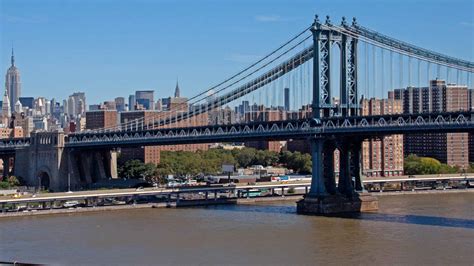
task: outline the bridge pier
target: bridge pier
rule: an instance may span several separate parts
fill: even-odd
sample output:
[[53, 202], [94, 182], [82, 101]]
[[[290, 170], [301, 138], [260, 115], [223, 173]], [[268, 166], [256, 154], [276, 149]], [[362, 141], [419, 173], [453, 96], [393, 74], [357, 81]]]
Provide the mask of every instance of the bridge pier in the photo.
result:
[[81, 187], [86, 187], [94, 182], [108, 178], [117, 178], [117, 155], [116, 151], [107, 149], [97, 150], [83, 150], [75, 148], [69, 148], [65, 146], [65, 135], [61, 132], [33, 132], [31, 138], [31, 144], [27, 147], [16, 150], [14, 164], [14, 174], [23, 179], [28, 186], [40, 186], [47, 190], [56, 191], [64, 191], [69, 188], [74, 189]]
[[[349, 212], [374, 211], [378, 209], [378, 203], [376, 198], [364, 193], [361, 179], [360, 152], [363, 139], [348, 135], [336, 139], [336, 135], [316, 135], [311, 139], [312, 173], [312, 180], [310, 190], [303, 199], [297, 203], [297, 212], [303, 214], [314, 214], [325, 215]], [[313, 82], [312, 119], [319, 124], [322, 118], [332, 118], [338, 113], [344, 117], [359, 115], [359, 108], [357, 85], [357, 39], [336, 33], [330, 29], [331, 22], [328, 15], [324, 24], [320, 22], [317, 15], [311, 28], [313, 39]], [[333, 45], [338, 45], [330, 40], [339, 41], [341, 62], [340, 67], [340, 103], [338, 107], [332, 102], [331, 61], [331, 52]], [[340, 165], [337, 189], [334, 174], [334, 153], [336, 146], [340, 153]]]
[[[312, 139], [312, 155], [313, 167], [311, 187], [309, 193], [301, 200], [297, 204], [297, 212], [301, 214], [332, 215], [340, 213], [374, 211], [378, 211], [378, 202], [376, 198], [362, 191], [362, 187], [360, 169], [360, 149], [362, 140], [343, 139], [339, 143], [338, 148], [340, 152], [340, 174], [337, 188], [336, 190], [334, 179], [334, 163], [333, 159], [335, 146], [333, 140]], [[325, 147], [323, 152], [322, 147]]]

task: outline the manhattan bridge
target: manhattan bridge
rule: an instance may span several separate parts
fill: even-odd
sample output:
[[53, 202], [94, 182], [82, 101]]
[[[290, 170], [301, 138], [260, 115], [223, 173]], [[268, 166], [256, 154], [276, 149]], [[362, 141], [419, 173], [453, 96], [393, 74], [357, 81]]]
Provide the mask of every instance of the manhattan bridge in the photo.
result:
[[[362, 111], [362, 101], [373, 98], [384, 99], [394, 88], [419, 87], [426, 86], [429, 80], [442, 78], [449, 82], [471, 86], [474, 63], [435, 52], [398, 40], [362, 26], [354, 19], [349, 23], [344, 17], [341, 23], [333, 23], [328, 16], [324, 21], [316, 16], [313, 23], [267, 55], [234, 75], [165, 111], [155, 112], [152, 116], [129, 121], [116, 126], [68, 134], [57, 132], [34, 132], [30, 138], [2, 140], [0, 147], [0, 156], [15, 157], [15, 171], [31, 184], [39, 182], [37, 176], [42, 174], [47, 176], [49, 185], [56, 190], [65, 189], [67, 174], [73, 175], [73, 182], [77, 184], [90, 182], [93, 171], [109, 177], [116, 174], [115, 151], [120, 148], [165, 145], [226, 142], [306, 140], [311, 145], [312, 167], [312, 182], [308, 197], [319, 198], [338, 194], [349, 198], [363, 190], [361, 179], [361, 149], [363, 140], [374, 139], [393, 134], [467, 132], [474, 130], [474, 112], [468, 108], [448, 109], [443, 107], [423, 112], [390, 112], [380, 115], [365, 115]], [[240, 121], [209, 123], [209, 114], [227, 107], [235, 108], [242, 103], [244, 119]], [[275, 117], [255, 117], [260, 108], [275, 110], [285, 108], [295, 115]], [[337, 186], [335, 180], [333, 154], [337, 148], [340, 153], [340, 172]], [[285, 102], [284, 88], [290, 89], [291, 101]], [[90, 170], [98, 167], [103, 169], [94, 171]]]

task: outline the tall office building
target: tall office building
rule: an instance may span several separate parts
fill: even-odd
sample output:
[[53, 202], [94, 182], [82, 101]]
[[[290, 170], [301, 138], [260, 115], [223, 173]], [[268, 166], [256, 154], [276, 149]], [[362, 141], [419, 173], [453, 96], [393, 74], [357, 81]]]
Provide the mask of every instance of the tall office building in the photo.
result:
[[33, 109], [34, 105], [34, 100], [36, 100], [32, 97], [19, 97], [19, 100], [23, 107], [27, 107], [31, 109]]
[[289, 88], [285, 88], [284, 91], [284, 105], [285, 111], [289, 111], [290, 109], [290, 90]]
[[67, 108], [65, 111], [69, 116], [70, 117], [74, 118], [80, 115], [85, 115], [83, 114], [87, 111], [86, 108], [86, 100], [85, 93], [83, 92], [76, 92], [69, 96], [67, 102]]
[[145, 90], [143, 91], [136, 91], [135, 94], [135, 101], [137, 106], [139, 106], [143, 107], [144, 110], [154, 110], [154, 91], [152, 90]]
[[128, 110], [131, 111], [135, 110], [136, 102], [136, 100], [135, 95], [129, 95], [128, 104]]
[[9, 99], [11, 104], [10, 107], [10, 111], [14, 112], [15, 104], [19, 99], [19, 98], [21, 94], [21, 88], [20, 73], [18, 69], [15, 65], [14, 53], [12, 48], [11, 62], [11, 66], [7, 69], [5, 84]]
[[[469, 135], [469, 162], [474, 163], [474, 132], [470, 132]], [[471, 111], [474, 111], [474, 88], [471, 88], [469, 91], [469, 106]]]
[[118, 112], [122, 112], [125, 111], [125, 98], [123, 97], [118, 97], [114, 99], [116, 100], [115, 101], [116, 109]]
[[[397, 89], [394, 93], [396, 99], [403, 100], [403, 113], [446, 112], [465, 111], [469, 110], [469, 100], [467, 86], [452, 84], [446, 84], [444, 80], [437, 79], [430, 81], [430, 86], [421, 88], [411, 87], [404, 89]], [[452, 166], [457, 166], [463, 169], [468, 168], [469, 156], [469, 133], [425, 133], [421, 134], [405, 134], [404, 151], [406, 155], [413, 154], [435, 158], [442, 162]]]
[[2, 103], [2, 122], [3, 124], [8, 126], [9, 120], [11, 116], [11, 108], [9, 99], [8, 94], [6, 89], [5, 91]]

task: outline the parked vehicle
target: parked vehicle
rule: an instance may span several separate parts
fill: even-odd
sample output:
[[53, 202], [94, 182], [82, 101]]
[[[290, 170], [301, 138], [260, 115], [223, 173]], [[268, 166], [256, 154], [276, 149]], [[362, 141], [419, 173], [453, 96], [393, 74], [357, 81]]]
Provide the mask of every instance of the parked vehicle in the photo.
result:
[[79, 207], [80, 205], [80, 203], [79, 202], [74, 200], [75, 201], [68, 201], [64, 202], [63, 207], [66, 208], [70, 208]]

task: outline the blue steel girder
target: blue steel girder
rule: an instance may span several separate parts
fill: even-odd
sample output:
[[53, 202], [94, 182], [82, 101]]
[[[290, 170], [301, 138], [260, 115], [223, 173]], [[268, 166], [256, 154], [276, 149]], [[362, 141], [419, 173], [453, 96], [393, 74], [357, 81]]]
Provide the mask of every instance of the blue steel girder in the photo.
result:
[[[452, 57], [445, 55], [407, 43], [385, 35], [372, 30], [366, 28], [357, 24], [353, 24], [352, 26], [344, 26], [348, 33], [368, 39], [373, 41], [390, 47], [396, 50], [419, 57], [428, 61], [440, 62], [454, 68], [473, 73], [474, 71], [474, 62], [471, 62], [464, 60]], [[342, 32], [342, 34], [348, 34], [343, 32]]]
[[307, 119], [269, 122], [257, 122], [246, 124], [223, 125], [182, 128], [155, 129], [151, 130], [126, 132], [121, 131], [101, 133], [82, 133], [69, 135], [66, 140], [66, 147], [90, 149], [101, 147], [119, 147], [157, 145], [163, 145], [199, 143], [228, 142], [258, 140], [274, 140], [305, 139], [317, 136], [323, 137], [338, 136], [361, 136], [366, 138], [394, 134], [434, 132], [468, 132], [474, 130], [474, 112], [453, 112], [449, 113], [403, 114], [369, 116], [335, 117], [316, 119]]

